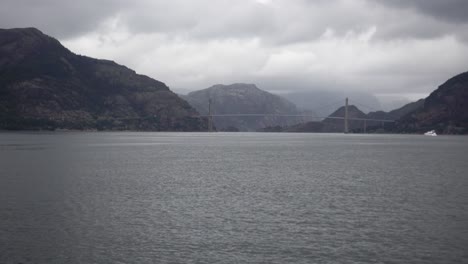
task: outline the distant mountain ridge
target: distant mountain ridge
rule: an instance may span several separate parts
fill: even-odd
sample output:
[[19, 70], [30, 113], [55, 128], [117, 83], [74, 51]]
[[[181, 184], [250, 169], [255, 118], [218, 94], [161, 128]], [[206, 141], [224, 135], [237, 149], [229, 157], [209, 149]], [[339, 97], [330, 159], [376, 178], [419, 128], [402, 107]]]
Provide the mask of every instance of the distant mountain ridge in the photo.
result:
[[111, 61], [95, 59], [74, 54], [64, 47], [55, 39], [34, 28], [0, 29], [0, 129], [95, 129], [118, 130], [153, 130], [198, 131], [206, 129], [206, 120], [199, 117], [197, 112], [186, 102], [170, 91], [165, 84], [145, 76], [137, 74], [132, 70]]
[[[390, 122], [386, 122], [383, 124], [381, 120], [396, 121], [396, 122], [402, 117], [423, 107], [424, 99], [421, 99], [416, 102], [410, 103], [402, 107], [389, 112], [379, 111], [366, 114], [357, 107], [353, 105], [348, 105], [348, 118], [349, 116], [348, 126], [349, 132], [353, 133], [372, 132], [380, 131], [381, 133], [395, 128], [395, 123]], [[314, 121], [287, 127], [271, 127], [264, 129], [264, 131], [287, 132], [311, 132], [334, 133], [344, 132], [344, 120], [342, 119], [345, 115], [345, 106], [342, 106], [320, 122]], [[339, 119], [332, 118], [334, 117], [339, 117]], [[372, 121], [371, 119], [379, 121]]]
[[[342, 106], [335, 111], [326, 118], [321, 121], [313, 121], [282, 128], [277, 126], [278, 127], [273, 127], [267, 128], [263, 131], [288, 132], [310, 132], [333, 133], [339, 133], [344, 131], [344, 120], [342, 119], [345, 115], [345, 108], [346, 107]], [[364, 122], [360, 120], [353, 120], [356, 119], [363, 119], [368, 118], [366, 114], [353, 105], [348, 105], [348, 116], [350, 119], [348, 123], [349, 131], [354, 131], [363, 129]], [[337, 117], [341, 119], [338, 119], [332, 117]]]
[[[301, 113], [293, 103], [283, 98], [260, 89], [255, 84], [251, 84], [235, 83], [237, 84], [226, 85], [218, 84], [206, 89], [192, 92], [182, 97], [188, 101], [194, 108], [202, 114], [208, 114], [209, 99], [211, 98], [212, 102], [212, 114], [299, 114]], [[285, 126], [303, 122], [308, 119], [301, 117], [256, 116], [241, 117], [214, 117], [214, 123], [218, 130], [228, 130], [255, 131], [265, 127], [278, 125]]]

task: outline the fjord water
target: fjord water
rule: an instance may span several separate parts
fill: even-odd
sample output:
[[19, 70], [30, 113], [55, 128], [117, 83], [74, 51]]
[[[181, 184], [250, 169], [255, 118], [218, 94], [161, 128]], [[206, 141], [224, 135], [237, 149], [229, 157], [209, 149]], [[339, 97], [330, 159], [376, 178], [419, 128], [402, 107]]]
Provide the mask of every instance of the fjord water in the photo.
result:
[[254, 133], [0, 133], [0, 263], [468, 263], [468, 138], [451, 136], [429, 137], [412, 135], [272, 134]]

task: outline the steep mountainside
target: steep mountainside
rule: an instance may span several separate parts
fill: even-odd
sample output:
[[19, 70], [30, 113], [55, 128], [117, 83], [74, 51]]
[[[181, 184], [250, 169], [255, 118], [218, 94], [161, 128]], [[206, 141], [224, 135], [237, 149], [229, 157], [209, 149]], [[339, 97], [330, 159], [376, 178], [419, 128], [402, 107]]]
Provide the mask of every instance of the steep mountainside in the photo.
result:
[[400, 120], [397, 125], [397, 132], [423, 132], [435, 129], [438, 133], [453, 134], [468, 134], [468, 71], [450, 79], [440, 86], [426, 98], [423, 107], [404, 116]]
[[170, 91], [165, 84], [142, 75], [138, 75], [132, 70], [111, 61], [100, 60], [74, 54], [64, 47], [56, 40], [33, 28], [25, 29], [0, 29], [0, 129], [109, 129], [152, 130], [206, 130], [206, 120], [199, 117], [197, 112], [186, 102]]
[[[192, 92], [182, 98], [185, 99], [202, 114], [208, 114], [209, 97], [212, 101], [212, 113], [215, 114], [298, 114], [299, 112], [294, 104], [279, 96], [269, 93], [258, 88], [253, 84], [233, 84], [231, 85], [216, 85], [206, 89]], [[214, 117], [214, 123], [218, 130], [226, 130], [237, 129], [243, 131], [254, 131], [269, 126], [277, 126], [275, 125], [286, 126], [302, 122], [306, 119], [299, 117], [258, 116], [242, 117]]]

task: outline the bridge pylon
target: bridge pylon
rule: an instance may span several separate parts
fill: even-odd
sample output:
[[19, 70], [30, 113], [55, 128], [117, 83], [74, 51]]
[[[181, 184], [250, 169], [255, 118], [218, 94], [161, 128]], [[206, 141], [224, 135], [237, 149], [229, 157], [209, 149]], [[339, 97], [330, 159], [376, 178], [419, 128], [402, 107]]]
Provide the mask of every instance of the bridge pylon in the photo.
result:
[[212, 107], [212, 99], [210, 98], [209, 97], [208, 104], [209, 102], [208, 107], [208, 130], [209, 132], [213, 132], [213, 124]]
[[345, 101], [345, 110], [344, 127], [344, 132], [345, 134], [349, 133], [349, 128], [348, 117], [349, 119], [348, 114], [348, 98], [346, 98]]

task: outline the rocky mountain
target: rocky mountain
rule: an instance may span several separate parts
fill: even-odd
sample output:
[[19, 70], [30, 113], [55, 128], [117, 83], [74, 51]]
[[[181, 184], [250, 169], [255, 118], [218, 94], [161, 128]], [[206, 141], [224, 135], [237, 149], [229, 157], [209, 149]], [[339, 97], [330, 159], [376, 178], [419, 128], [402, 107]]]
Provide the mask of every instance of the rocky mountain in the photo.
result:
[[132, 70], [111, 61], [95, 59], [74, 54], [54, 39], [33, 28], [24, 29], [0, 29], [0, 129], [95, 129], [118, 130], [152, 130], [193, 131], [205, 130], [207, 126], [206, 120], [199, 117], [197, 112], [190, 105], [175, 94], [163, 83], [145, 76], [137, 74]]
[[[183, 97], [198, 111], [204, 115], [208, 114], [209, 99], [211, 98], [212, 104], [212, 113], [216, 115], [231, 114], [299, 114], [301, 113], [294, 104], [283, 98], [260, 89], [255, 84], [240, 84], [224, 85], [218, 84], [206, 89], [192, 92]], [[308, 120], [302, 117], [255, 116], [234, 116], [230, 117], [214, 117], [213, 121], [218, 130], [226, 130], [255, 131], [268, 126], [287, 126], [303, 122]]]
[[396, 132], [400, 132], [421, 133], [430, 130], [435, 130], [439, 133], [450, 134], [468, 134], [468, 71], [450, 79], [440, 86], [426, 98], [422, 107], [403, 116], [397, 124]]

